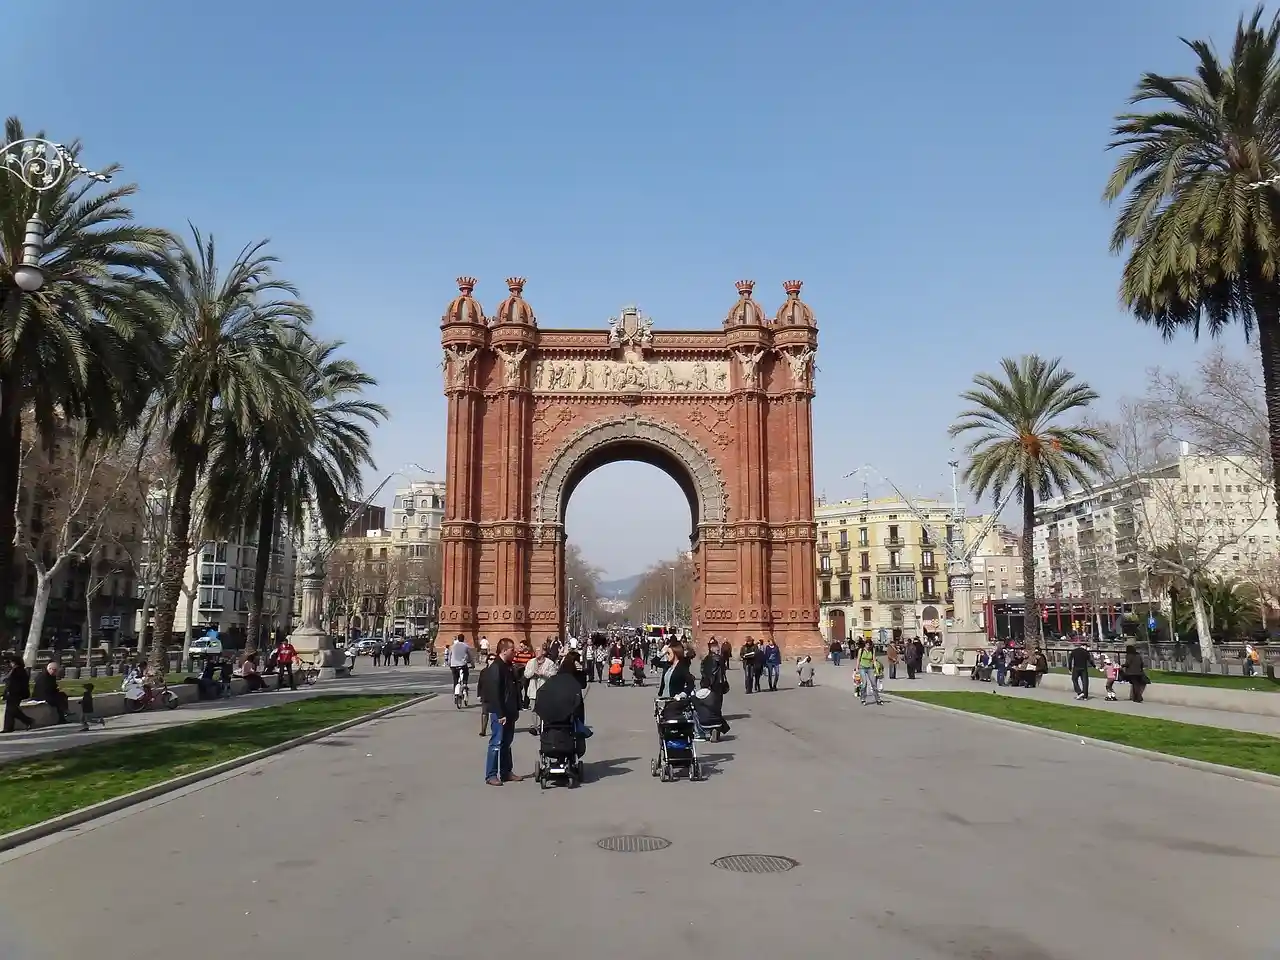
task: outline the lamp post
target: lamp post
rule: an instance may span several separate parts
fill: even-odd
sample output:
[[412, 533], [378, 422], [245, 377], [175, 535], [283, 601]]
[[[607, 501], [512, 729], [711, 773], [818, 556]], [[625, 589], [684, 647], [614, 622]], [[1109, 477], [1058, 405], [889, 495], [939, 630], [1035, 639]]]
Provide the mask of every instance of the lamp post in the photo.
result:
[[318, 654], [321, 678], [331, 678], [347, 671], [344, 657], [334, 647], [326, 629], [320, 625], [323, 611], [327, 560], [356, 517], [367, 508], [393, 478], [400, 476], [413, 481], [407, 470], [433, 475], [433, 470], [412, 462], [390, 473], [377, 484], [371, 493], [345, 515], [337, 536], [326, 537], [322, 531], [318, 515], [312, 510], [306, 526], [300, 552], [299, 563], [302, 600], [301, 625], [291, 636], [291, 641], [300, 652]]
[[672, 565], [669, 569], [671, 573], [671, 603], [670, 618], [667, 624], [672, 627], [676, 627], [676, 567]]

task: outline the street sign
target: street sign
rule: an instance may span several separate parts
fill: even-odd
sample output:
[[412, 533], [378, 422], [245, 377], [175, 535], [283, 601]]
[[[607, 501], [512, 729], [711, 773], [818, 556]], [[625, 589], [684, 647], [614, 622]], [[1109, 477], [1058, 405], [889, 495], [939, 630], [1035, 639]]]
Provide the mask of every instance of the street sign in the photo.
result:
[[1150, 616], [1147, 622], [1147, 626], [1149, 630], [1155, 630], [1157, 627], [1157, 621], [1154, 616]]
[[879, 629], [879, 641], [883, 644], [887, 642], [888, 638], [888, 629], [883, 627]]

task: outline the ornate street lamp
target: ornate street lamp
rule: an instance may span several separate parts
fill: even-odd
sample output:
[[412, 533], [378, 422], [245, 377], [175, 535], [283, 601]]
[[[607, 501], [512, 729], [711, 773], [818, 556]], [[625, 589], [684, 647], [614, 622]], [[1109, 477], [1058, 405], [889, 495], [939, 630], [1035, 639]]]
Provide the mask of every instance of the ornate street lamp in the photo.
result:
[[43, 255], [46, 225], [40, 215], [40, 197], [60, 185], [66, 179], [82, 175], [100, 183], [110, 182], [110, 176], [90, 170], [77, 162], [66, 146], [39, 138], [27, 138], [12, 142], [0, 148], [0, 164], [37, 195], [36, 212], [27, 220], [20, 260], [13, 270], [14, 282], [23, 293], [39, 291], [45, 280], [40, 261]]

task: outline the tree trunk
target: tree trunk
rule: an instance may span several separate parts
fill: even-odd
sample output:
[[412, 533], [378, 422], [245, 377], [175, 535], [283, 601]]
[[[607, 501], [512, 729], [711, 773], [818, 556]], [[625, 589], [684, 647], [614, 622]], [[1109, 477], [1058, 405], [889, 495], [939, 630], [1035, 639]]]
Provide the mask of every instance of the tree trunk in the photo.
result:
[[1023, 511], [1023, 526], [1021, 545], [1024, 586], [1024, 643], [1029, 647], [1038, 645], [1041, 639], [1039, 611], [1036, 595], [1034, 552], [1035, 491], [1028, 479], [1024, 478], [1019, 481], [1022, 486], [1021, 496]]
[[1257, 297], [1254, 305], [1257, 318], [1259, 351], [1264, 382], [1264, 392], [1267, 408], [1273, 505], [1280, 523], [1280, 298], [1269, 296]]
[[[86, 658], [90, 655], [92, 644], [92, 600], [98, 588], [93, 585], [92, 563], [94, 555], [91, 551], [88, 562], [89, 568], [85, 583], [84, 602], [85, 619], [84, 624], [84, 641]], [[90, 666], [86, 659], [85, 666]]]
[[0, 643], [14, 638], [17, 627], [6, 614], [13, 601], [18, 574], [15, 542], [16, 530], [15, 512], [20, 485], [21, 443], [20, 395], [10, 377], [0, 377]]
[[53, 568], [44, 572], [36, 570], [37, 584], [23, 658], [28, 669], [35, 666], [45, 618], [53, 584], [53, 579], [61, 564], [56, 564]]
[[156, 672], [166, 672], [165, 653], [170, 642], [179, 598], [185, 578], [190, 552], [192, 505], [197, 480], [198, 466], [202, 458], [194, 457], [179, 464], [178, 473], [171, 505], [169, 532], [161, 574], [152, 644], [149, 656], [149, 666]]
[[138, 655], [142, 654], [151, 611], [154, 586], [150, 581], [150, 574], [148, 574], [148, 582], [143, 591], [143, 602], [141, 610], [141, 618], [138, 635]]
[[184, 633], [184, 641], [182, 655], [183, 669], [188, 669], [191, 658], [191, 646], [195, 636], [195, 628], [194, 619], [198, 585], [193, 585], [189, 591], [183, 591], [186, 598], [186, 629]]
[[269, 472], [264, 480], [258, 513], [257, 546], [253, 589], [249, 611], [245, 655], [257, 651], [262, 621], [262, 615], [276, 523], [277, 503], [274, 472]]
[[1196, 624], [1197, 634], [1203, 663], [1213, 664], [1217, 662], [1215, 647], [1212, 637], [1212, 627], [1204, 605], [1202, 593], [1193, 583], [1190, 588], [1192, 604]]

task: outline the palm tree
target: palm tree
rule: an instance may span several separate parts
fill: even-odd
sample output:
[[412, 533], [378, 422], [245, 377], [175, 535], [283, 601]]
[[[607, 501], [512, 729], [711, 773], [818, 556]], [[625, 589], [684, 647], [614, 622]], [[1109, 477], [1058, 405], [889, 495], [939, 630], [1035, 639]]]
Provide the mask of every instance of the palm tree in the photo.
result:
[[[165, 231], [138, 226], [123, 201], [136, 191], [132, 184], [103, 190], [90, 180], [64, 178], [60, 184], [38, 196], [10, 173], [0, 171], [0, 504], [11, 505], [0, 511], [0, 610], [6, 610], [12, 600], [15, 521], [12, 508], [19, 488], [21, 415], [32, 410], [36, 427], [45, 443], [52, 443], [58, 416], [85, 421], [92, 430], [119, 433], [133, 423], [161, 377], [165, 355], [155, 318], [131, 281], [171, 239]], [[13, 270], [20, 262], [26, 222], [38, 210], [46, 225], [41, 288], [24, 294], [13, 279]], [[10, 118], [5, 122], [5, 144], [28, 137], [17, 118]], [[75, 156], [80, 149], [73, 143], [68, 149]]]
[[1028, 644], [1041, 635], [1035, 592], [1033, 536], [1037, 498], [1043, 499], [1089, 483], [1092, 474], [1102, 470], [1110, 442], [1104, 430], [1082, 425], [1062, 425], [1063, 416], [1087, 408], [1099, 395], [1062, 366], [1059, 359], [1047, 360], [1033, 354], [1017, 359], [1002, 359], [1003, 378], [984, 373], [976, 375], [973, 388], [960, 395], [972, 407], [962, 412], [950, 429], [951, 436], [972, 435], [966, 451], [970, 459], [963, 476], [977, 498], [989, 492], [996, 503], [1002, 502], [1006, 491], [1014, 484], [1023, 513], [1022, 554], [1025, 599], [1024, 630]]
[[[305, 416], [306, 404], [285, 357], [293, 331], [303, 330], [312, 320], [309, 308], [297, 300], [295, 287], [273, 275], [276, 258], [264, 253], [266, 240], [244, 247], [224, 274], [219, 268], [214, 240], [192, 227], [193, 247], [176, 240], [154, 264], [142, 287], [167, 324], [171, 359], [167, 379], [155, 410], [176, 474], [170, 501], [170, 523], [156, 607], [150, 665], [159, 670], [172, 629], [190, 548], [192, 498], [212, 458], [227, 470], [228, 457], [219, 455], [219, 445], [253, 434], [256, 425], [263, 422], [295, 423]], [[211, 500], [206, 508], [216, 517], [220, 506]], [[244, 459], [235, 468], [245, 470]]]
[[1124, 150], [1103, 192], [1107, 203], [1125, 197], [1111, 236], [1112, 252], [1127, 253], [1121, 286], [1121, 299], [1140, 321], [1154, 325], [1166, 339], [1185, 329], [1198, 338], [1203, 328], [1213, 337], [1235, 322], [1250, 337], [1256, 330], [1267, 399], [1272, 480], [1280, 479], [1280, 195], [1275, 189], [1253, 189], [1280, 171], [1280, 15], [1266, 20], [1261, 6], [1248, 18], [1239, 21], [1229, 60], [1222, 62], [1209, 42], [1184, 40], [1197, 61], [1194, 77], [1143, 74], [1129, 102], [1157, 104], [1151, 112], [1118, 114], [1110, 147]]
[[[257, 521], [257, 548], [253, 594], [249, 609], [246, 652], [253, 652], [259, 639], [272, 543], [281, 519], [286, 530], [295, 532], [303, 528], [305, 510], [314, 508], [330, 537], [341, 536], [352, 499], [360, 494], [361, 468], [372, 465], [370, 428], [388, 415], [383, 406], [360, 397], [364, 389], [377, 383], [353, 361], [336, 356], [342, 341], [315, 341], [298, 328], [286, 335], [282, 355], [288, 375], [304, 400], [299, 419], [260, 418], [248, 444], [223, 443], [210, 475], [230, 488], [215, 496], [227, 524], [249, 515]], [[248, 449], [256, 470], [237, 469], [237, 463], [243, 463]]]

